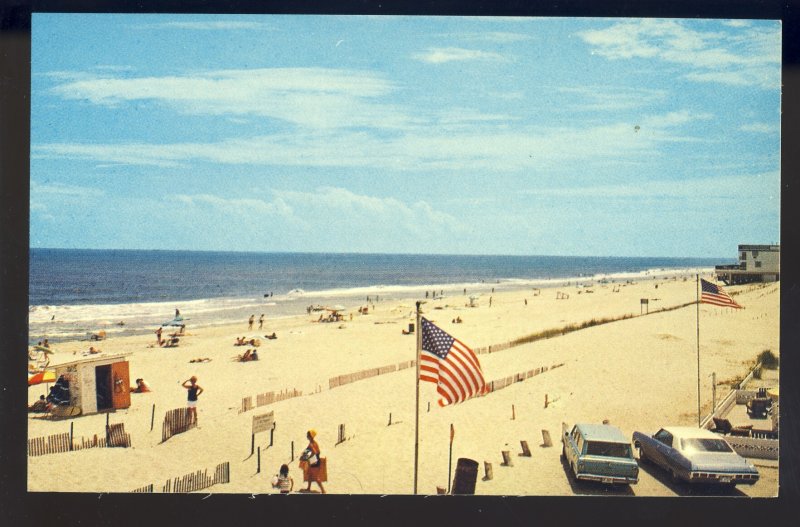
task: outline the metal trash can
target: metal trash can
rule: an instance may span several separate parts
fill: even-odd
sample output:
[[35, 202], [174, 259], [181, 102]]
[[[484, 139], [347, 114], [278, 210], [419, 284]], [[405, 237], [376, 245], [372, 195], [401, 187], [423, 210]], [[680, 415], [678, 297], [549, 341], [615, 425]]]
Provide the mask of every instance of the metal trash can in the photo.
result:
[[415, 328], [415, 324], [413, 323], [409, 323], [408, 328], [408, 333], [414, 333]]
[[478, 473], [478, 462], [467, 458], [458, 458], [457, 465], [452, 487], [452, 494], [474, 495]]

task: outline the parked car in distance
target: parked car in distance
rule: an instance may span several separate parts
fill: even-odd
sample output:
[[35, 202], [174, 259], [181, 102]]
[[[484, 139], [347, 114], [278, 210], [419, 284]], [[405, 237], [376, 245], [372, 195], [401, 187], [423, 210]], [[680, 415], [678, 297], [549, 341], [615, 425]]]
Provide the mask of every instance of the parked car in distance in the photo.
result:
[[650, 461], [667, 471], [674, 481], [683, 481], [692, 483], [722, 484], [727, 485], [746, 484], [750, 485], [758, 482], [759, 474], [755, 466], [735, 452], [724, 438], [706, 429], [690, 427], [669, 427], [661, 429], [652, 436], [639, 432], [634, 432], [632, 439], [635, 448], [638, 449], [640, 462]]
[[562, 455], [571, 469], [577, 480], [597, 481], [606, 484], [634, 484], [638, 482], [639, 467], [633, 456], [631, 444], [617, 427], [604, 424], [575, 424], [570, 430], [566, 423], [562, 423]]

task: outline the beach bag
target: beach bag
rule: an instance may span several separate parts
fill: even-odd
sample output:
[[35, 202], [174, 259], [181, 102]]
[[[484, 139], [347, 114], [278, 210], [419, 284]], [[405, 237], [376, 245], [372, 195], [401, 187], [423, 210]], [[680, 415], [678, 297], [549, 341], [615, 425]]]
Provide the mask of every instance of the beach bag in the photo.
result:
[[319, 463], [319, 459], [318, 455], [314, 454], [311, 449], [308, 448], [303, 451], [299, 460], [309, 462], [309, 465], [315, 466]]

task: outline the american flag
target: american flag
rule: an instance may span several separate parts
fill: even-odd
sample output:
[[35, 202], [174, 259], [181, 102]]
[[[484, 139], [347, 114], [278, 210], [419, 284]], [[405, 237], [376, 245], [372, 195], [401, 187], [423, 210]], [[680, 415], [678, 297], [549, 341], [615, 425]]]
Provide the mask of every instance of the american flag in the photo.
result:
[[726, 307], [740, 308], [742, 307], [731, 298], [722, 288], [703, 279], [700, 279], [702, 292], [701, 295], [701, 302]]
[[442, 397], [438, 403], [442, 406], [457, 403], [479, 394], [486, 393], [487, 389], [478, 358], [470, 348], [441, 329], [423, 317], [421, 322], [422, 348], [420, 358], [420, 380], [436, 383], [438, 392]]

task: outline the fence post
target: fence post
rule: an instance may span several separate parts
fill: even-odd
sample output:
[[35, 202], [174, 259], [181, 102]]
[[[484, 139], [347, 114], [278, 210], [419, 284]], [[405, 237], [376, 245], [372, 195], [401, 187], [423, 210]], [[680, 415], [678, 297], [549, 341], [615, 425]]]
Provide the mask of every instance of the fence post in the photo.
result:
[[151, 426], [150, 431], [152, 431], [154, 427], [154, 421], [155, 409], [155, 405], [154, 403], [152, 407], [151, 420]]
[[290, 462], [294, 460], [294, 441], [291, 441], [291, 457]]
[[260, 473], [261, 469], [261, 449], [259, 445], [258, 449], [257, 462], [257, 473]]
[[490, 462], [484, 461], [485, 475], [482, 479], [485, 481], [492, 480], [493, 478], [493, 470], [492, 465]]
[[69, 449], [71, 451], [73, 451], [73, 441], [74, 433], [73, 435], [74, 429], [74, 422], [71, 422], [70, 424]]
[[510, 467], [514, 465], [513, 464], [511, 460], [510, 453], [509, 451], [501, 451], [502, 457], [503, 457], [503, 461], [500, 466], [506, 466]]

